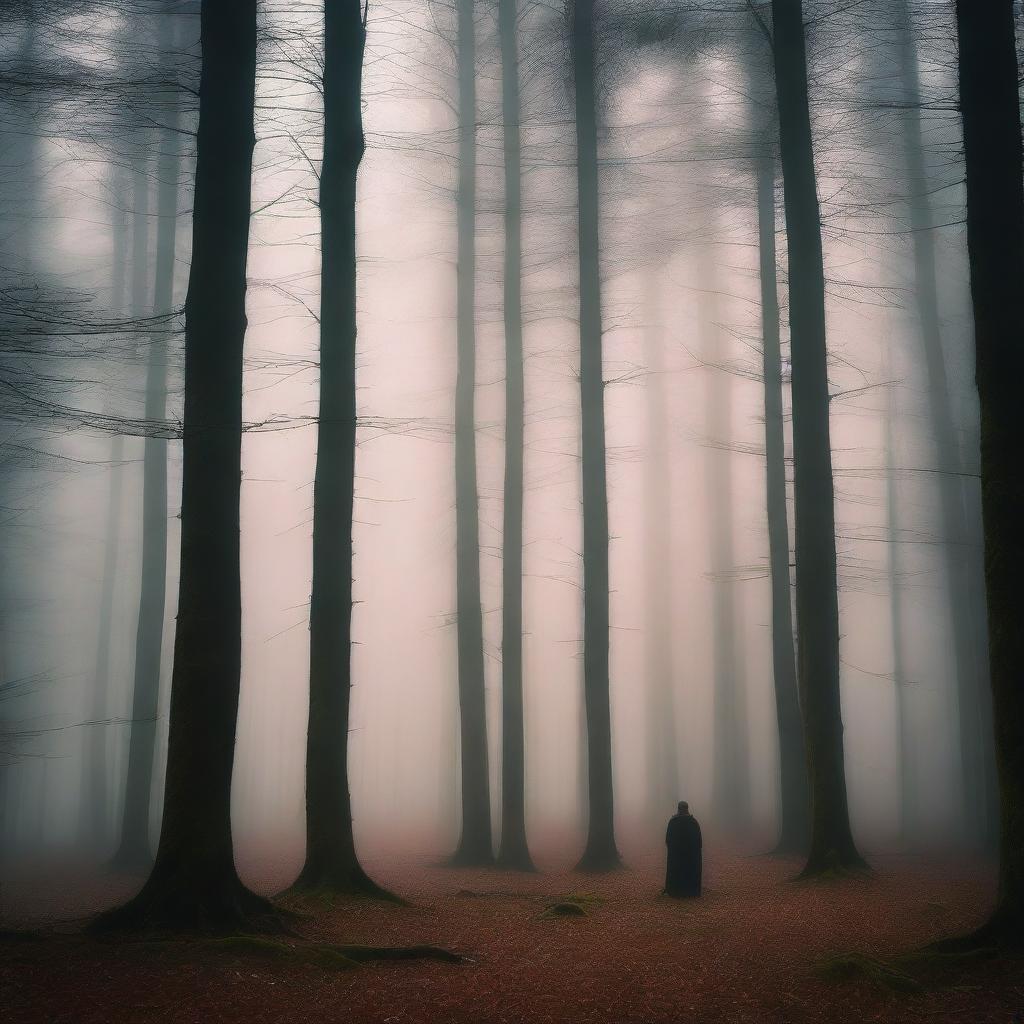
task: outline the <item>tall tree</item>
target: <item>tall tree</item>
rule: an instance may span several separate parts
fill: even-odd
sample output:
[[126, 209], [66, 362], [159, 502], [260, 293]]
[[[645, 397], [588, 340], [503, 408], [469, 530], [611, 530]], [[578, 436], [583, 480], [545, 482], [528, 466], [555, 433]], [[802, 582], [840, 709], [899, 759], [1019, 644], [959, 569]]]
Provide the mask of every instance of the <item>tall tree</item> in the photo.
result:
[[1020, 626], [1023, 614], [1020, 585], [1024, 574], [1024, 478], [1019, 469], [1024, 440], [1024, 412], [1019, 393], [1024, 374], [1024, 303], [1020, 286], [1024, 276], [1024, 196], [1017, 60], [1012, 0], [984, 3], [956, 0], [959, 53], [959, 89], [966, 170], [967, 232], [975, 329], [976, 375], [981, 411], [981, 477], [991, 681], [995, 728], [995, 743], [1001, 798], [1000, 872], [998, 901], [993, 916], [976, 938], [982, 943], [994, 942], [1019, 946], [1024, 939], [1024, 634]]
[[533, 871], [526, 833], [525, 812], [525, 735], [523, 688], [523, 535], [524, 475], [524, 370], [522, 288], [522, 225], [521, 110], [518, 39], [518, 0], [499, 0], [498, 21], [502, 68], [502, 111], [505, 191], [504, 230], [505, 236], [503, 298], [505, 346], [505, 448], [502, 559], [502, 822], [498, 861], [502, 866]]
[[678, 797], [679, 773], [674, 693], [675, 675], [672, 647], [672, 519], [670, 433], [666, 387], [665, 343], [661, 304], [660, 274], [662, 270], [660, 245], [654, 247], [660, 263], [644, 267], [644, 317], [643, 340], [646, 369], [645, 387], [644, 532], [645, 617], [643, 662], [646, 686], [647, 724], [646, 757], [649, 817], [660, 832]]
[[577, 153], [580, 366], [583, 536], [584, 632], [584, 700], [587, 730], [588, 838], [579, 867], [585, 870], [609, 870], [621, 864], [615, 843], [609, 673], [609, 552], [599, 231], [599, 183], [594, 12], [594, 0], [569, 0]]
[[362, 115], [362, 76], [366, 29], [361, 0], [325, 0], [323, 88], [324, 116], [324, 151], [320, 177], [319, 203], [321, 222], [320, 406], [313, 504], [313, 569], [310, 615], [310, 692], [306, 765], [306, 859], [296, 887], [343, 892], [382, 892], [363, 871], [355, 851], [348, 777], [348, 741], [351, 685], [351, 637], [353, 566], [353, 515], [357, 421], [356, 370], [356, 204], [358, 171], [365, 149]]
[[[897, 761], [899, 768], [899, 839], [905, 844], [913, 839], [916, 813], [914, 777], [908, 702], [908, 685], [904, 644], [904, 610], [899, 527], [898, 484], [896, 466], [896, 442], [897, 398], [895, 381], [890, 379], [887, 390], [887, 402], [884, 421], [884, 446], [886, 465], [886, 499], [892, 669], [896, 723]], [[891, 359], [885, 358], [886, 376], [891, 376]]]
[[769, 548], [772, 659], [780, 769], [779, 835], [776, 850], [780, 854], [806, 854], [808, 838], [809, 797], [793, 635], [788, 512], [787, 499], [782, 370], [777, 279], [776, 216], [776, 163], [770, 135], [763, 131], [756, 163], [758, 212], [758, 234], [766, 467], [766, 513]]
[[798, 673], [811, 798], [811, 838], [804, 876], [864, 866], [850, 828], [845, 771], [840, 687], [839, 626], [834, 498], [829, 417], [824, 273], [820, 215], [809, 108], [806, 49], [802, 0], [772, 0], [774, 56], [789, 263], [795, 517], [796, 521], [796, 604], [798, 635]]
[[246, 266], [249, 235], [256, 55], [256, 0], [201, 0], [201, 67], [191, 262], [185, 310], [185, 388], [180, 582], [172, 680], [165, 793], [160, 841], [152, 870], [140, 894], [102, 919], [110, 928], [139, 926], [235, 928], [266, 915], [270, 905], [243, 886], [234, 866], [230, 806], [240, 677], [241, 629], [239, 542], [239, 500], [241, 468], [243, 345], [246, 328]]
[[[166, 417], [167, 387], [167, 325], [173, 312], [180, 159], [178, 142], [182, 91], [175, 82], [168, 95], [166, 131], [159, 145], [156, 256], [154, 275], [153, 310], [158, 330], [148, 338], [144, 417], [148, 427], [143, 456], [141, 584], [136, 637], [133, 696], [127, 777], [120, 845], [113, 861], [125, 868], [147, 868], [151, 862], [150, 824], [165, 610], [168, 507], [167, 496], [167, 440], [157, 432]], [[166, 80], [172, 81], [177, 70], [173, 8], [162, 12], [158, 44]], [[144, 273], [148, 265], [137, 244], [134, 271]], [[135, 210], [135, 220], [148, 219], [148, 211]]]
[[907, 187], [914, 263], [914, 299], [917, 322], [916, 334], [926, 374], [928, 412], [939, 461], [938, 485], [944, 538], [944, 557], [958, 705], [960, 750], [967, 824], [973, 838], [995, 837], [998, 813], [991, 734], [990, 710], [986, 696], [986, 653], [983, 597], [980, 592], [981, 569], [974, 556], [975, 546], [968, 522], [966, 489], [960, 443], [954, 419], [943, 346], [936, 271], [935, 228], [931, 196], [933, 191], [926, 168], [922, 121], [922, 100], [915, 28], [907, 0], [900, 0], [898, 10], [898, 62], [902, 96], [899, 106], [899, 132]]
[[[111, 646], [113, 637], [114, 601], [118, 575], [119, 552], [123, 515], [122, 509], [124, 436], [116, 432], [111, 439], [107, 507], [104, 535], [103, 563], [97, 625], [97, 644], [91, 700], [91, 724], [86, 739], [79, 812], [81, 834], [87, 843], [101, 844], [107, 837], [111, 801], [108, 785], [108, 733], [98, 723], [106, 719], [111, 691]], [[115, 319], [123, 317], [124, 290], [127, 246], [125, 217], [118, 201], [120, 174], [115, 172], [112, 177], [111, 270], [112, 283], [110, 309]]]
[[493, 862], [484, 670], [475, 420], [476, 334], [475, 330], [476, 212], [477, 191], [476, 174], [477, 147], [474, 0], [457, 0], [458, 143], [457, 236], [457, 363], [455, 444], [457, 653], [460, 727], [462, 817], [460, 839], [452, 862], [464, 865], [484, 865]]
[[734, 566], [734, 492], [732, 459], [727, 445], [732, 435], [732, 380], [725, 365], [718, 299], [721, 286], [714, 252], [709, 241], [714, 238], [715, 218], [711, 210], [699, 214], [710, 247], [699, 254], [696, 272], [702, 352], [707, 367], [704, 417], [708, 442], [704, 453], [710, 566], [712, 574], [711, 636], [713, 688], [713, 801], [717, 821], [730, 832], [740, 835], [750, 826], [750, 791], [745, 678], [742, 646], [736, 642], [742, 628], [731, 571]]

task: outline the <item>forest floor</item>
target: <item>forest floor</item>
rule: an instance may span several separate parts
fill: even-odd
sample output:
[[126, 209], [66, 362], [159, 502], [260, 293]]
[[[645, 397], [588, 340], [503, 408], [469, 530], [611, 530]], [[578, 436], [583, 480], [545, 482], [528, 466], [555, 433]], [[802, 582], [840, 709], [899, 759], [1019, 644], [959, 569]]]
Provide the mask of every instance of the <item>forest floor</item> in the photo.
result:
[[[0, 1021], [23, 1024], [117, 1024], [121, 1022], [365, 1024], [634, 1024], [854, 1022], [1016, 1024], [1024, 1021], [1024, 959], [991, 958], [940, 964], [891, 958], [981, 923], [990, 903], [994, 880], [990, 867], [967, 861], [875, 857], [873, 875], [818, 883], [793, 882], [798, 862], [707, 850], [706, 893], [699, 901], [674, 901], [661, 895], [661, 858], [633, 859], [628, 869], [602, 876], [553, 871], [531, 874], [424, 866], [394, 857], [374, 865], [377, 878], [410, 900], [409, 907], [363, 900], [308, 907], [310, 916], [294, 925], [304, 941], [390, 945], [432, 944], [466, 955], [461, 965], [426, 960], [348, 965], [298, 962], [284, 951], [240, 944], [115, 942], [79, 937], [57, 917], [109, 905], [131, 891], [133, 880], [17, 879], [3, 887], [6, 927], [50, 919], [48, 938], [0, 937]], [[545, 909], [557, 902], [575, 902], [583, 913], [555, 916]]]

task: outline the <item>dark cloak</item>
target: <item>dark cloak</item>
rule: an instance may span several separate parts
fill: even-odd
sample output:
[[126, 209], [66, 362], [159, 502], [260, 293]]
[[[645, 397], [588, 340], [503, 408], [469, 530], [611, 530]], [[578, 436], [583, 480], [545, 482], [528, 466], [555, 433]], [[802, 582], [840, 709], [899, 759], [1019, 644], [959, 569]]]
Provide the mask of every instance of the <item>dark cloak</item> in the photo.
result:
[[666, 833], [667, 861], [665, 894], [675, 897], [697, 897], [701, 895], [702, 864], [702, 839], [700, 826], [691, 814], [677, 814], [670, 819]]

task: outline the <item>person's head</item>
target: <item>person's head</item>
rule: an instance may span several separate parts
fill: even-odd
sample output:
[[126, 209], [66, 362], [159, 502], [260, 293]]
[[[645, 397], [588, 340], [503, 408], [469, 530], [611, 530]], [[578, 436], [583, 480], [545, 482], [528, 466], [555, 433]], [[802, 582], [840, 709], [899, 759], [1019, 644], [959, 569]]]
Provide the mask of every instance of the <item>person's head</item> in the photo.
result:
[[680, 801], [678, 804], [678, 813], [684, 815], [689, 813], [689, 806], [688, 802], [684, 801]]

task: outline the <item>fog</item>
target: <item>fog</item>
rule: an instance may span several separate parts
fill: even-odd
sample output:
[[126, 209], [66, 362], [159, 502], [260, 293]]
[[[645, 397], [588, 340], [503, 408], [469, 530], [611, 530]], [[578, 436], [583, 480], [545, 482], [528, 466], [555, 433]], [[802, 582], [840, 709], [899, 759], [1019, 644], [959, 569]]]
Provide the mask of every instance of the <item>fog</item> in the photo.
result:
[[[128, 766], [142, 566], [144, 445], [167, 449], [167, 574], [150, 822], [153, 851], [159, 835], [178, 583], [184, 304], [188, 284], [198, 65], [196, 4], [173, 4], [170, 63], [150, 4], [132, 2], [5, 5], [0, 14], [0, 149], [1, 382], [0, 782], [4, 872], [72, 863], [100, 871], [118, 847]], [[752, 853], [772, 848], [779, 823], [779, 738], [773, 674], [755, 126], [772, 111], [770, 76], [756, 24], [723, 3], [676, 29], [607, 30], [597, 42], [601, 264], [610, 559], [610, 692], [616, 837], [625, 860], [658, 843], [677, 800], [687, 800], [708, 831]], [[928, 403], [935, 387], [920, 351], [913, 199], [906, 177], [906, 84], [899, 74], [900, 29], [858, 4], [811, 21], [812, 117], [823, 230], [839, 591], [842, 714], [851, 820], [861, 852], [974, 847], [989, 840], [988, 797], [966, 780], [955, 635], [957, 618], [983, 619], [978, 434], [951, 11], [946, 4], [916, 3], [919, 104], [939, 321], [955, 450], [945, 450]], [[455, 488], [457, 94], [454, 9], [439, 0], [370, 2], [363, 88], [367, 149], [358, 174], [358, 405], [349, 781], [357, 848], [370, 867], [396, 850], [435, 860], [456, 848], [460, 817]], [[316, 197], [322, 142], [320, 7], [269, 3], [261, 6], [245, 349], [241, 507], [242, 667], [232, 798], [234, 851], [242, 878], [281, 890], [303, 866], [313, 497], [319, 384], [320, 220]], [[570, 50], [558, 5], [521, 4], [525, 423], [523, 665], [527, 834], [541, 864], [574, 864], [586, 834], [577, 228]], [[493, 835], [501, 832], [502, 534], [505, 403], [501, 80], [495, 11], [477, 4], [476, 427], [487, 730]], [[162, 155], [181, 146], [171, 311], [154, 297]], [[787, 467], [792, 484], [788, 294], [781, 186], [776, 203]], [[167, 414], [146, 418], [147, 355], [167, 341]], [[940, 490], [952, 476], [969, 535], [951, 536]], [[949, 572], [951, 548], [975, 584], [964, 593]], [[976, 652], [974, 694], [985, 718], [983, 653]], [[905, 824], [900, 778], [912, 775], [912, 827]]]

